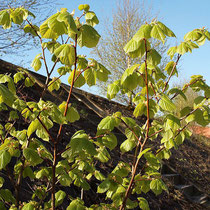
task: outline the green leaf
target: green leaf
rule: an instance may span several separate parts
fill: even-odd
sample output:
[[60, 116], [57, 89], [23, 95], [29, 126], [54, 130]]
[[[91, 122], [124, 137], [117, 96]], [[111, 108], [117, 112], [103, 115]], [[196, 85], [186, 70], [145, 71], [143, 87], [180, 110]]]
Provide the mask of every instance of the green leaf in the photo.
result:
[[136, 146], [136, 142], [132, 140], [128, 139], [126, 140], [120, 145], [120, 149], [122, 153], [124, 153], [130, 151]]
[[128, 117], [122, 117], [121, 119], [130, 127], [132, 128], [137, 125], [136, 121], [132, 118]]
[[107, 135], [103, 137], [102, 136], [102, 141], [103, 145], [107, 147], [111, 150], [113, 150], [117, 145], [117, 139], [115, 135], [111, 133]]
[[146, 154], [150, 149], [151, 151], [151, 148], [146, 148], [148, 149], [144, 149], [138, 156], [138, 160], [139, 159], [143, 156], [142, 155]]
[[53, 77], [48, 86], [48, 90], [52, 92], [54, 90], [59, 90], [60, 89], [61, 81], [61, 80], [55, 77]]
[[120, 84], [120, 80], [117, 80], [113, 83], [108, 85], [107, 90], [107, 98], [110, 100], [114, 98], [115, 98], [115, 97], [120, 90], [121, 85]]
[[79, 152], [84, 151], [85, 151], [89, 154], [92, 155], [96, 155], [97, 153], [95, 148], [93, 144], [88, 138], [87, 134], [85, 134], [85, 132], [81, 130], [81, 131], [76, 132], [72, 137], [70, 143], [71, 148], [73, 152], [81, 153]]
[[3, 10], [1, 11], [0, 12], [0, 25], [2, 25], [3, 29], [7, 29], [11, 27], [10, 13], [9, 15], [8, 10]]
[[6, 209], [3, 202], [1, 200], [0, 203], [0, 209], [2, 210], [6, 210]]
[[[127, 53], [130, 57], [134, 58], [138, 57], [142, 57], [145, 53], [145, 41], [143, 40], [137, 41], [133, 39], [132, 39], [125, 45], [124, 49], [125, 53]], [[146, 40], [147, 50], [149, 50], [150, 46], [149, 42], [147, 41]]]
[[151, 152], [146, 152], [145, 154], [144, 152], [144, 157], [145, 157], [150, 167], [151, 167], [157, 170], [160, 168], [160, 163], [156, 156]]
[[35, 210], [36, 209], [34, 203], [33, 205], [30, 201], [30, 203], [25, 204], [22, 209], [23, 210]]
[[101, 181], [105, 180], [105, 176], [100, 172], [97, 170], [95, 170], [94, 174], [97, 180]]
[[25, 80], [25, 85], [26, 87], [30, 87], [34, 85], [35, 83], [35, 82], [34, 78], [30, 77], [27, 77]]
[[192, 31], [187, 33], [184, 37], [185, 42], [186, 41], [190, 40], [195, 41], [197, 41], [202, 37], [202, 33], [198, 30], [200, 29], [196, 29]]
[[150, 184], [150, 188], [156, 195], [156, 196], [162, 193], [162, 190], [167, 190], [167, 188], [165, 184], [164, 184], [162, 180], [156, 179], [154, 180], [152, 180]]
[[10, 17], [12, 21], [16, 24], [17, 24], [21, 25], [24, 19], [25, 19], [24, 17], [26, 14], [24, 9], [22, 8], [18, 8], [14, 9], [11, 9], [10, 12]]
[[49, 176], [49, 170], [47, 168], [43, 168], [36, 173], [36, 178], [39, 179], [46, 177], [47, 179]]
[[189, 48], [185, 42], [181, 42], [181, 43], [177, 48], [177, 53], [178, 53], [182, 55], [189, 51]]
[[50, 28], [48, 25], [48, 18], [40, 27], [40, 33], [42, 37], [42, 38], [51, 39], [57, 39], [58, 37], [57, 33], [55, 32], [51, 29]]
[[58, 179], [61, 185], [70, 187], [70, 186], [72, 182], [72, 181], [71, 177], [67, 174], [63, 174], [59, 176]]
[[45, 48], [47, 48], [51, 54], [53, 54], [57, 48], [61, 45], [60, 43], [55, 41], [56, 40], [53, 40], [48, 42], [42, 43], [42, 47]]
[[78, 6], [78, 8], [80, 11], [83, 10], [86, 12], [88, 12], [90, 8], [91, 7], [87, 4], [82, 4]]
[[[80, 71], [76, 71], [74, 80], [75, 82], [74, 83], [74, 87], [82, 87], [85, 83], [86, 80], [85, 79], [83, 75], [79, 73], [81, 72]], [[72, 82], [74, 71], [72, 71], [68, 79], [68, 82], [71, 86]], [[79, 74], [79, 78], [78, 76]], [[76, 78], [76, 82], [75, 80]]]
[[0, 177], [0, 188], [3, 186], [4, 182], [4, 178], [2, 177]]
[[16, 200], [12, 194], [10, 190], [6, 189], [1, 189], [0, 192], [0, 200], [4, 200], [5, 202], [12, 203], [14, 204]]
[[162, 23], [158, 21], [157, 23], [158, 25], [162, 30], [166, 36], [172, 37], [176, 37], [174, 33], [166, 26]]
[[75, 50], [73, 46], [69, 44], [64, 44], [60, 46], [55, 50], [54, 54], [60, 59], [61, 63], [71, 66], [74, 64], [75, 60]]
[[96, 129], [101, 130], [108, 130], [112, 131], [116, 125], [116, 123], [115, 118], [111, 116], [108, 116], [103, 119], [101, 121], [98, 125], [98, 128]]
[[83, 201], [78, 198], [77, 200], [73, 200], [67, 208], [67, 210], [85, 210], [86, 209], [83, 203]]
[[25, 78], [24, 75], [24, 73], [23, 72], [19, 72], [15, 74], [14, 77], [14, 83], [17, 83], [21, 80]]
[[37, 71], [41, 68], [42, 64], [40, 59], [42, 59], [41, 53], [37, 55], [36, 56], [34, 60], [33, 59], [31, 66], [35, 69], [33, 70]]
[[134, 65], [127, 69], [126, 69], [121, 78], [121, 84], [125, 81], [128, 76], [132, 75], [134, 71], [135, 71], [139, 68], [140, 64], [134, 64]]
[[47, 19], [46, 22], [48, 23], [48, 27], [59, 36], [67, 33], [67, 28], [64, 22], [58, 20], [59, 14], [60, 13], [56, 13], [56, 14]]
[[57, 18], [58, 21], [62, 22], [62, 21], [67, 25], [68, 33], [72, 33], [77, 34], [78, 32], [75, 22], [71, 14], [68, 12], [64, 10], [65, 11], [61, 11]]
[[159, 53], [154, 49], [150, 49], [147, 56], [148, 56], [147, 60], [148, 64], [150, 64], [156, 66], [160, 63], [161, 59], [161, 57]]
[[60, 75], [66, 75], [66, 74], [71, 72], [71, 69], [67, 66], [63, 66], [59, 68], [58, 67], [57, 71], [59, 74]]
[[98, 154], [94, 156], [96, 157], [94, 158], [96, 158], [102, 162], [103, 163], [107, 162], [111, 158], [109, 153], [108, 152], [105, 147], [101, 147], [97, 149]]
[[34, 132], [39, 128], [40, 124], [38, 120], [39, 119], [35, 119], [35, 120], [31, 122], [28, 128], [27, 133], [28, 137], [30, 137], [33, 132]]
[[180, 94], [178, 95], [182, 96], [182, 97], [186, 102], [187, 100], [187, 98], [183, 92], [183, 91], [177, 88], [173, 88], [168, 91], [168, 95], [175, 94]]
[[127, 90], [131, 91], [137, 88], [140, 83], [141, 85], [141, 79], [142, 79], [135, 71], [133, 74], [128, 76], [124, 81], [122, 84], [121, 82], [121, 84], [125, 90]]
[[88, 59], [92, 61], [87, 64], [92, 67], [95, 71], [96, 69], [96, 75], [97, 79], [101, 81], [106, 82], [108, 78], [108, 75], [112, 73], [111, 72], [101, 64], [97, 62], [97, 61], [93, 59]]
[[5, 149], [1, 149], [0, 152], [0, 170], [4, 168], [5, 168], [5, 167], [11, 160], [11, 156], [9, 152]]
[[110, 187], [111, 184], [109, 179], [105, 179], [98, 187], [97, 189], [97, 193], [103, 193], [107, 191]]
[[178, 130], [181, 126], [180, 120], [176, 117], [170, 114], [168, 116], [167, 114], [166, 120], [167, 118], [166, 122], [165, 127], [166, 130], [171, 129], [174, 131]]
[[159, 102], [160, 107], [164, 110], [169, 111], [173, 111], [177, 108], [176, 107], [173, 102], [169, 99], [167, 95], [163, 94], [160, 101]]
[[146, 25], [142, 25], [135, 35], [133, 36], [133, 40], [137, 41], [137, 42], [144, 38], [147, 39], [151, 38], [150, 32], [151, 34], [152, 27], [151, 25], [145, 24]]
[[142, 102], [140, 103], [136, 106], [134, 111], [133, 114], [136, 118], [143, 115], [144, 114], [146, 110], [146, 106], [145, 103]]
[[171, 60], [176, 52], [177, 54], [177, 46], [173, 47], [172, 47], [168, 49], [167, 54], [170, 56]]
[[112, 173], [121, 177], [127, 177], [128, 175], [131, 171], [130, 165], [127, 163], [120, 161], [117, 166], [116, 166], [112, 172]]
[[78, 43], [80, 47], [87, 46], [85, 47], [92, 48], [97, 46], [95, 45], [97, 45], [100, 38], [100, 35], [98, 33], [92, 26], [84, 24], [80, 29], [80, 34], [78, 38]]
[[98, 25], [99, 21], [95, 13], [91, 11], [90, 11], [86, 13], [85, 17], [87, 24], [93, 26], [94, 27], [97, 23]]
[[24, 29], [23, 29], [25, 33], [28, 33], [34, 36], [37, 36], [37, 34], [39, 31], [39, 27], [35, 25], [32, 25], [28, 24], [26, 25], [25, 25]]
[[71, 107], [68, 108], [66, 118], [67, 116], [67, 120], [71, 123], [72, 123], [79, 120], [80, 119], [80, 115], [79, 114], [75, 108], [71, 106]]
[[166, 142], [172, 138], [174, 134], [173, 133], [171, 130], [166, 130], [163, 135], [163, 137], [161, 141], [161, 143], [165, 143]]
[[194, 101], [194, 108], [197, 108], [203, 105], [203, 104], [206, 100], [207, 99], [203, 96], [199, 96], [195, 98]]
[[65, 197], [66, 197], [66, 193], [64, 191], [60, 190], [59, 191], [55, 193], [55, 205], [56, 207], [62, 204]]
[[[173, 71], [172, 76], [173, 75], [175, 75], [175, 73], [178, 77], [178, 74], [176, 66], [175, 67], [175, 69], [174, 66], [175, 65], [176, 65], [177, 64], [173, 61], [171, 61], [168, 63], [167, 64], [165, 68], [165, 72], [166, 70], [169, 76], [170, 75], [172, 71], [172, 69]], [[174, 71], [173, 69], [174, 68]]]
[[146, 199], [142, 197], [139, 197], [138, 199], [139, 203], [139, 207], [143, 210], [150, 210], [149, 205]]
[[184, 107], [180, 112], [180, 117], [182, 117], [188, 114], [192, 111], [192, 108], [188, 106], [186, 107]]
[[23, 174], [23, 178], [28, 177], [31, 179], [34, 179], [35, 177], [33, 170], [31, 169], [32, 168], [28, 166], [24, 168]]
[[166, 36], [165, 36], [164, 32], [158, 24], [155, 24], [152, 28], [151, 33], [151, 37], [156, 38], [154, 39], [158, 39], [161, 40], [164, 44], [165, 40]]
[[[68, 106], [66, 115], [66, 119], [70, 122], [71, 122], [71, 123], [76, 121], [80, 119], [80, 115], [79, 114], [75, 108], [69, 105]], [[59, 108], [62, 114], [64, 114], [65, 109], [66, 105], [66, 102], [63, 102], [63, 103], [59, 105]]]
[[206, 126], [208, 123], [209, 122], [204, 119], [204, 114], [202, 110], [200, 109], [198, 109], [195, 111], [184, 120], [188, 123], [194, 121], [198, 123], [198, 124], [202, 126]]
[[23, 151], [23, 156], [27, 159], [25, 160], [29, 161], [32, 166], [35, 166], [43, 162], [43, 161], [40, 157], [38, 153], [35, 149], [27, 148], [26, 147]]
[[0, 84], [0, 103], [4, 102], [5, 104], [11, 107], [15, 99], [15, 97], [13, 93], [5, 86], [2, 84]]
[[96, 84], [96, 70], [95, 72], [92, 68], [88, 68], [90, 69], [85, 70], [84, 75], [84, 79], [85, 77], [86, 83], [90, 86], [92, 86]]

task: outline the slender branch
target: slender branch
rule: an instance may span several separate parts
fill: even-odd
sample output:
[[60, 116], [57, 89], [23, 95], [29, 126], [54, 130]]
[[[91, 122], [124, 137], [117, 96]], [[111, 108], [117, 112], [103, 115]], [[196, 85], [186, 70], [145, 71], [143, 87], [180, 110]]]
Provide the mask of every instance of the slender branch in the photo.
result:
[[157, 131], [149, 136], [148, 138], [150, 138], [159, 133], [163, 131], [165, 129], [159, 129], [161, 130]]
[[194, 113], [194, 112], [198, 110], [198, 108], [195, 109], [191, 111], [191, 112], [184, 116], [185, 117], [180, 118], [180, 120], [184, 120], [185, 119], [190, 115]]
[[154, 93], [156, 101], [157, 100], [158, 101], [160, 99], [157, 98], [157, 94], [151, 81], [150, 84]]
[[170, 80], [172, 76], [179, 61], [181, 57], [181, 54], [178, 54], [176, 62], [174, 64], [170, 74], [167, 81], [166, 82], [164, 87], [162, 91], [164, 93]]
[[[56, 65], [59, 60], [59, 58], [57, 57], [51, 70], [49, 73], [50, 76], [54, 70]], [[70, 37], [68, 37], [65, 43], [66, 45], [68, 41], [69, 41]]]
[[3, 142], [4, 142], [8, 135], [11, 130], [16, 122], [16, 120], [15, 120], [12, 125], [11, 125], [4, 138]]
[[[56, 173], [55, 175], [56, 170], [57, 158], [58, 157], [57, 150], [57, 144], [59, 143], [62, 130], [63, 126], [63, 124], [61, 124], [59, 128], [59, 129], [56, 141], [54, 141], [53, 156], [52, 176], [52, 189], [51, 193], [52, 205], [52, 209], [55, 210], [55, 195], [56, 177]], [[76, 76], [77, 59], [77, 33], [75, 36], [75, 43], [74, 47], [75, 51], [75, 56], [74, 69], [72, 81], [70, 88], [68, 97], [66, 103], [64, 114], [64, 116], [66, 116], [68, 108], [68, 106], [71, 96], [74, 84], [75, 74]], [[54, 68], [53, 66], [52, 70]]]
[[79, 72], [77, 76], [75, 77], [74, 82], [75, 84], [76, 81], [83, 72], [91, 67], [92, 66], [87, 66], [86, 68]]
[[[53, 142], [55, 142], [54, 138], [52, 136], [47, 128], [42, 121], [38, 115], [37, 117], [36, 117], [45, 130], [48, 134], [48, 135], [52, 141]], [[27, 106], [27, 107], [31, 112], [32, 114], [33, 112], [31, 108]]]
[[[144, 141], [141, 145], [140, 151], [139, 153], [140, 155], [144, 148], [144, 146], [148, 138], [149, 129], [150, 125], [149, 120], [150, 119], [149, 112], [149, 97], [148, 84], [148, 80], [147, 63], [147, 55], [148, 51], [147, 48], [146, 39], [144, 39], [145, 47], [145, 81], [147, 96], [147, 114], [146, 131], [146, 135]], [[141, 158], [137, 158], [134, 168], [133, 168], [131, 180], [130, 179], [129, 185], [126, 191], [124, 199], [121, 206], [120, 205], [120, 210], [124, 210], [126, 206], [126, 202], [128, 198], [129, 197], [133, 187], [134, 181], [134, 180], [138, 166], [140, 159]]]
[[47, 89], [48, 88], [55, 82], [60, 79], [63, 75], [61, 75], [58, 77], [49, 84], [47, 85]]
[[121, 119], [122, 123], [129, 129], [137, 140], [140, 145], [142, 144], [140, 138], [141, 140], [141, 137], [139, 138], [131, 127], [120, 118], [117, 119]]
[[[69, 93], [66, 104], [64, 114], [64, 116], [66, 116], [68, 108], [68, 106], [71, 96], [74, 84], [75, 77], [76, 73], [77, 59], [77, 33], [75, 36], [75, 46], [74, 44], [75, 52], [75, 60], [74, 67], [73, 76], [70, 88]], [[60, 125], [60, 126], [57, 137], [57, 142], [59, 142], [59, 140], [61, 133], [63, 125]]]
[[[197, 79], [191, 83], [187, 84], [182, 90], [183, 92], [185, 90], [190, 86], [194, 84], [198, 81], [200, 80], [198, 79]], [[170, 100], [173, 100], [177, 95], [178, 97], [179, 93], [175, 93]]]
[[35, 33], [39, 38], [40, 39], [42, 39], [40, 35], [39, 35], [34, 27], [29, 21], [27, 18], [26, 20], [30, 26], [34, 31]]
[[[15, 190], [16, 198], [16, 206], [19, 206], [19, 202], [20, 198], [19, 199], [20, 195], [19, 197], [21, 184], [22, 183], [23, 173], [25, 166], [25, 159], [24, 155], [22, 159], [21, 163], [22, 161], [22, 165], [20, 169], [20, 170], [16, 184]], [[29, 145], [30, 139], [31, 138], [27, 139], [26, 147], [25, 147], [26, 149]]]

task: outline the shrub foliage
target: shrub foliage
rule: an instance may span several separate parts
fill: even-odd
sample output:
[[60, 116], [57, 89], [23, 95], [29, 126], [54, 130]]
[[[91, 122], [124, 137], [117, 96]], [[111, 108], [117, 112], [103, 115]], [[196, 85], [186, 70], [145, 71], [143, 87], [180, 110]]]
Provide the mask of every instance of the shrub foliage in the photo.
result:
[[[104, 66], [93, 59], [87, 60], [86, 56], [78, 55], [78, 47], [94, 48], [99, 41], [100, 36], [94, 27], [99, 21], [95, 13], [91, 11], [89, 5], [84, 4], [79, 6], [81, 17], [75, 17], [74, 12], [70, 13], [66, 9], [62, 9], [42, 23], [40, 27], [33, 25], [32, 20], [35, 16], [24, 8], [10, 8], [0, 12], [0, 24], [5, 29], [9, 28], [14, 24], [20, 24], [25, 23], [24, 31], [36, 37], [40, 42], [40, 52], [33, 60], [31, 65], [36, 72], [43, 66], [46, 73], [46, 83], [40, 98], [38, 102], [26, 100], [16, 95], [16, 84], [24, 81], [24, 85], [28, 87], [33, 86], [36, 81], [30, 76], [25, 76], [25, 71], [21, 70], [13, 76], [0, 74], [0, 107], [2, 111], [10, 110], [9, 122], [0, 125], [0, 170], [8, 175], [11, 180], [11, 184], [14, 190], [5, 188], [4, 178], [0, 176], [0, 209], [56, 209], [68, 196], [64, 190], [74, 185], [85, 191], [91, 189], [90, 182], [92, 176], [101, 183], [97, 185], [97, 193], [104, 197], [104, 202], [86, 207], [82, 198], [71, 197], [71, 201], [66, 209], [132, 209], [138, 206], [142, 209], [149, 209], [148, 201], [141, 195], [152, 190], [157, 195], [163, 191], [167, 191], [167, 187], [161, 179], [160, 169], [162, 159], [168, 159], [172, 148], [177, 149], [190, 134], [186, 127], [193, 121], [205, 127], [209, 122], [209, 111], [208, 102], [210, 94], [209, 87], [201, 75], [193, 75], [190, 82], [182, 88], [169, 88], [169, 82], [172, 77], [177, 74], [177, 64], [182, 56], [203, 44], [206, 40], [210, 40], [210, 33], [204, 28], [194, 30], [186, 34], [183, 41], [177, 46], [171, 47], [168, 51], [171, 60], [164, 69], [160, 69], [161, 55], [149, 45], [153, 38], [164, 42], [166, 37], [175, 37], [174, 33], [161, 22], [154, 20], [149, 24], [142, 25], [133, 37], [124, 48], [125, 52], [132, 58], [144, 58], [144, 63], [136, 64], [125, 70], [121, 78], [108, 86], [107, 98], [113, 99], [119, 91], [126, 93], [141, 86], [141, 91], [134, 96], [133, 101], [134, 105], [133, 118], [124, 116], [120, 111], [104, 118], [98, 125], [95, 136], [91, 136], [83, 130], [79, 130], [70, 137], [65, 149], [60, 151], [59, 146], [63, 140], [61, 136], [64, 125], [71, 126], [71, 124], [80, 119], [80, 113], [71, 105], [72, 87], [80, 87], [86, 84], [90, 86], [95, 85], [97, 80], [106, 81], [110, 72]], [[120, 144], [121, 153], [133, 153], [133, 161], [120, 160], [110, 173], [105, 173], [95, 166], [95, 161], [104, 162], [110, 161], [110, 153], [119, 143], [112, 130], [119, 126], [123, 127], [126, 140]], [[44, 101], [44, 95], [47, 90], [52, 91], [60, 90], [62, 75], [70, 75], [68, 80], [70, 87], [67, 100], [60, 104], [56, 104], [52, 101]], [[183, 108], [179, 117], [174, 114], [176, 107], [172, 100], [179, 95], [185, 99], [185, 92], [190, 86], [193, 91], [204, 91], [203, 95], [195, 98], [193, 106]], [[21, 186], [26, 178], [34, 181], [38, 184], [30, 200], [23, 202], [19, 195]], [[24, 129], [15, 129], [14, 125], [20, 117], [24, 119], [28, 126]], [[146, 115], [146, 121], [142, 127], [134, 119]], [[56, 124], [59, 128], [56, 136], [52, 134], [51, 130]], [[159, 143], [159, 147], [152, 148], [148, 146], [151, 141]], [[51, 56], [52, 68], [49, 68], [49, 62], [46, 56], [47, 51]], [[56, 68], [59, 76], [55, 78], [50, 79]], [[162, 116], [161, 122], [155, 119], [158, 114]], [[11, 159], [15, 159], [15, 164], [11, 164]], [[47, 141], [50, 148], [45, 147]], [[58, 63], [61, 67], [57, 68]]]

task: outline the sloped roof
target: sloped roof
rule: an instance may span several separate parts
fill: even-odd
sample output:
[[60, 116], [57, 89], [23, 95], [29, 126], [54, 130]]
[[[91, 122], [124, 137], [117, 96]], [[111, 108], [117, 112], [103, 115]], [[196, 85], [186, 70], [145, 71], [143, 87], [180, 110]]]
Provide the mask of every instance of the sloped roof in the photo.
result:
[[[77, 108], [81, 115], [80, 121], [77, 121], [69, 126], [64, 126], [64, 129], [62, 133], [62, 137], [63, 139], [61, 147], [64, 147], [67, 143], [64, 141], [69, 141], [71, 136], [77, 131], [82, 129], [93, 136], [95, 135], [98, 125], [102, 118], [112, 114], [117, 111], [121, 111], [124, 116], [132, 116], [132, 111], [125, 106], [116, 102], [110, 101], [100, 96], [95, 95], [73, 87], [73, 92], [70, 103]], [[192, 209], [197, 209], [202, 208], [196, 204], [192, 204], [188, 201], [183, 198], [179, 198], [175, 197], [175, 192], [174, 188], [170, 188], [170, 194], [163, 193], [163, 194], [157, 197], [150, 193], [147, 198], [150, 204], [151, 209], [155, 209], [159, 208], [164, 209], [187, 209], [186, 206]], [[33, 88], [27, 88], [20, 85], [19, 90], [17, 87], [17, 94], [22, 94], [22, 97], [29, 99], [38, 100], [40, 96], [41, 91], [44, 86], [45, 80], [46, 78], [43, 76], [34, 72], [28, 71], [26, 72], [35, 78], [37, 84], [34, 85]], [[69, 87], [68, 85], [62, 84], [60, 90], [52, 93], [48, 91], [44, 96], [44, 99], [53, 101], [55, 103], [59, 104], [66, 100], [68, 95]], [[109, 171], [115, 167], [115, 163], [121, 159], [129, 159], [129, 153], [127, 156], [121, 154], [118, 147], [110, 153], [113, 159], [107, 163], [99, 165], [104, 172]], [[17, 72], [20, 67], [7, 62], [0, 59], [0, 74], [13, 74]], [[91, 192], [90, 194], [86, 193], [84, 198], [88, 201], [93, 203], [100, 202], [100, 196]], [[125, 141], [125, 137], [120, 130], [124, 128], [120, 128], [113, 131], [117, 138], [119, 143]], [[68, 192], [73, 196], [78, 196], [80, 192], [75, 188]], [[5, 113], [0, 113], [0, 118], [3, 119], [5, 118]], [[139, 124], [142, 124], [141, 120], [138, 120]], [[23, 198], [27, 194], [23, 192]], [[56, 135], [56, 130], [55, 132], [51, 135]], [[28, 190], [26, 186], [26, 191]]]

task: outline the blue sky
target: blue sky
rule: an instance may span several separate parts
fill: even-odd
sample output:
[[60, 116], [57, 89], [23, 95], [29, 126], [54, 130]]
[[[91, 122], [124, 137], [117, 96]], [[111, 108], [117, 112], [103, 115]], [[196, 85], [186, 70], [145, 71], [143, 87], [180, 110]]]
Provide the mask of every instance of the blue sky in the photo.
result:
[[[174, 41], [178, 43], [183, 40], [184, 35], [188, 32], [196, 28], [200, 28], [205, 27], [210, 30], [210, 0], [173, 0], [145, 0], [145, 5], [149, 7], [152, 5], [153, 13], [158, 15], [162, 22], [166, 25], [175, 33], [177, 37]], [[203, 75], [209, 85], [210, 83], [210, 42], [206, 40], [206, 43], [198, 49], [196, 49], [191, 53], [185, 54], [182, 58], [180, 65], [180, 71], [179, 78], [174, 81], [179, 83], [180, 79], [189, 80], [191, 75], [199, 74]], [[95, 11], [100, 21], [102, 21], [104, 17], [111, 17], [112, 13], [116, 8], [116, 4], [114, 0], [74, 0], [64, 0], [62, 5], [70, 11], [75, 8], [77, 8], [77, 5], [85, 3], [90, 4], [91, 10]], [[99, 25], [98, 31], [104, 31]]]
[[[210, 0], [173, 0], [175, 1], [167, 0], [145, 0], [145, 5], [148, 6], [152, 5], [153, 10], [153, 14], [157, 14], [161, 21], [171, 29], [176, 35], [175, 43], [179, 43], [183, 38], [186, 33], [196, 28], [201, 28], [204, 26], [210, 30]], [[190, 76], [195, 74], [199, 74], [203, 75], [209, 85], [210, 83], [210, 42], [206, 41], [205, 45], [193, 51], [193, 54], [189, 53], [183, 56], [180, 66], [180, 74], [179, 78], [174, 81], [178, 82], [181, 80], [189, 80]], [[67, 8], [70, 12], [74, 9], [76, 9], [76, 14], [78, 14], [78, 5], [86, 3], [86, 4], [90, 4], [90, 8], [95, 12], [101, 22], [103, 21], [104, 17], [111, 17], [113, 11], [116, 7], [116, 1], [112, 0], [66, 0], [58, 3], [60, 4], [57, 9], [63, 8], [61, 7]], [[103, 37], [103, 27], [99, 24], [100, 25], [96, 28]], [[36, 50], [30, 54], [32, 59], [40, 52]], [[5, 59], [9, 61], [11, 60], [7, 55]], [[85, 50], [85, 54], [87, 54], [91, 51]]]

